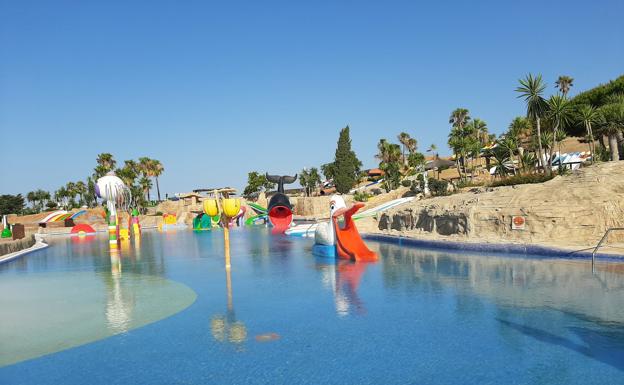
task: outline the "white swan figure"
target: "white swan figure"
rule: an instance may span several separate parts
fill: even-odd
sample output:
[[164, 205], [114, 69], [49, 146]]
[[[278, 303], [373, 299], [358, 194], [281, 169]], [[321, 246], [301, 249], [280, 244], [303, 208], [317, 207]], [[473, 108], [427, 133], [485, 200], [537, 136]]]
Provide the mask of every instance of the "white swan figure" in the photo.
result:
[[333, 223], [331, 219], [333, 215], [337, 210], [343, 208], [347, 208], [343, 198], [338, 195], [333, 195], [330, 199], [330, 219], [328, 222], [320, 223], [318, 225], [315, 232], [315, 243], [323, 245], [331, 246], [335, 245], [335, 231]]

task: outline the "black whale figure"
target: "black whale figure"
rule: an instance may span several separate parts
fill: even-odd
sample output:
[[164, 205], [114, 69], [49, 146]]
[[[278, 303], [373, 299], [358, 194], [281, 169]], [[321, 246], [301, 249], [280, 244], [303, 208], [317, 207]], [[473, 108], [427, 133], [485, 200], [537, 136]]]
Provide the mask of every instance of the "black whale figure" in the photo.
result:
[[268, 181], [278, 184], [278, 190], [270, 199], [267, 210], [268, 210], [269, 221], [274, 227], [273, 232], [278, 233], [283, 233], [289, 228], [292, 221], [292, 206], [288, 198], [284, 193], [284, 184], [289, 184], [295, 182], [297, 178], [297, 173], [293, 176], [287, 176], [269, 175], [267, 172], [266, 177]]

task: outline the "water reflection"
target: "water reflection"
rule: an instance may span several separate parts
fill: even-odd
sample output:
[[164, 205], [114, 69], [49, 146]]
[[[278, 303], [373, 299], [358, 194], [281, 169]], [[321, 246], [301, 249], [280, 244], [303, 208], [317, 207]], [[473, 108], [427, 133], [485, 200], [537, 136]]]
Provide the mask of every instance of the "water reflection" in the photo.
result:
[[128, 330], [132, 320], [132, 315], [136, 301], [133, 290], [127, 290], [122, 284], [122, 264], [120, 252], [112, 248], [110, 251], [111, 273], [105, 277], [107, 299], [105, 313], [107, 321], [107, 327], [114, 333], [120, 333]]
[[553, 309], [571, 314], [586, 315], [603, 322], [614, 322], [624, 327], [624, 281], [617, 268], [605, 268], [594, 277], [587, 262], [541, 259], [534, 259], [503, 257], [492, 255], [451, 254], [444, 252], [401, 247], [389, 244], [377, 244], [378, 251], [383, 255], [382, 266], [384, 286], [395, 291], [435, 293], [451, 289], [463, 294], [473, 294], [493, 300], [499, 305], [532, 308], [544, 308]]
[[210, 323], [210, 328], [213, 338], [219, 342], [232, 344], [238, 350], [243, 350], [243, 345], [247, 338], [247, 329], [244, 323], [236, 319], [235, 310], [234, 310], [232, 290], [231, 269], [226, 269], [226, 282], [227, 304], [227, 309], [225, 315], [221, 314], [217, 314], [212, 317]]
[[323, 286], [332, 290], [334, 297], [334, 301], [336, 313], [340, 316], [345, 316], [353, 313], [359, 315], [366, 314], [365, 304], [358, 295], [358, 290], [361, 279], [366, 270], [368, 263], [354, 262], [342, 260], [336, 260], [325, 258], [315, 257], [315, 268], [321, 272], [321, 279]]

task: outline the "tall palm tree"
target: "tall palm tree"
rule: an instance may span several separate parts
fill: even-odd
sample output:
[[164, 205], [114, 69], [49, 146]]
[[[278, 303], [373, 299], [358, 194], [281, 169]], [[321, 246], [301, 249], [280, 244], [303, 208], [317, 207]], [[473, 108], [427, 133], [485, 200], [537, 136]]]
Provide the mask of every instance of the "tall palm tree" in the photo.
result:
[[403, 164], [406, 164], [406, 155], [405, 157], [407, 144], [411, 137], [408, 133], [404, 132], [401, 132], [397, 137], [402, 146], [402, 160]]
[[469, 110], [464, 108], [458, 108], [451, 112], [449, 119], [449, 124], [460, 129], [461, 130], [469, 122], [471, 118], [469, 115]]
[[591, 159], [592, 165], [594, 162], [595, 154], [594, 141], [594, 137], [592, 129], [592, 124], [598, 121], [599, 117], [599, 112], [594, 106], [590, 105], [583, 105], [578, 108], [577, 115], [578, 120], [585, 126], [587, 134], [588, 141], [589, 151], [591, 155]]
[[397, 188], [400, 181], [400, 167], [402, 158], [402, 154], [400, 146], [389, 142], [385, 139], [380, 139], [378, 146], [378, 152], [375, 157], [380, 160], [379, 168], [385, 173], [384, 181], [387, 191]]
[[[548, 101], [548, 107], [547, 116], [553, 123], [552, 131], [553, 133], [552, 151], [554, 152], [557, 142], [557, 132], [559, 129], [563, 130], [569, 121], [572, 113], [572, 107], [567, 98], [563, 95], [552, 95]], [[552, 168], [552, 163], [553, 159], [552, 154], [549, 160], [549, 168]]]
[[146, 176], [144, 176], [139, 179], [138, 183], [146, 197], [146, 199], [149, 203], [150, 199], [150, 190], [152, 187], [152, 183], [150, 179]]
[[[536, 122], [538, 151], [539, 165], [543, 168], [545, 168], [543, 162], [543, 153], [544, 155], [541, 136], [541, 119], [544, 115], [547, 109], [547, 103], [542, 95], [546, 87], [541, 75], [533, 76], [532, 74], [528, 74], [525, 78], [519, 80], [520, 86], [516, 88], [516, 92], [521, 94], [517, 97], [525, 100], [527, 107], [527, 117], [535, 121]], [[550, 169], [546, 170], [547, 174], [551, 173]]]
[[80, 199], [80, 204], [86, 204], [85, 200], [84, 199], [85, 195], [87, 192], [87, 186], [83, 181], [79, 181], [75, 183], [75, 190], [78, 195], [79, 195]]
[[417, 149], [418, 147], [418, 143], [416, 139], [414, 138], [409, 138], [409, 139], [407, 142], [406, 147], [408, 151], [409, 154], [413, 154]]
[[[159, 182], [158, 178], [164, 171], [164, 167], [160, 161], [153, 158], [152, 163], [152, 174], [156, 182], [158, 201], [161, 201], [160, 191], [159, 186]], [[317, 172], [318, 174], [318, 169]]]
[[449, 146], [454, 150], [456, 157], [456, 165], [461, 179], [463, 179], [463, 174], [461, 170], [462, 166], [465, 161], [465, 153], [467, 149], [464, 127], [467, 125], [471, 118], [469, 115], [469, 110], [464, 108], [457, 108], [452, 111], [448, 121], [452, 126], [451, 132], [449, 135]]
[[608, 136], [609, 140], [609, 146], [611, 154], [611, 161], [619, 161], [619, 155], [617, 134], [624, 130], [624, 96], [621, 101], [619, 101], [613, 97], [610, 101], [616, 101], [605, 105], [599, 108], [600, 117], [598, 124], [601, 133]]
[[567, 96], [568, 92], [573, 85], [574, 78], [567, 76], [563, 75], [558, 77], [558, 79], [555, 83], [557, 88], [560, 90], [563, 95], [563, 96]]
[[[148, 178], [154, 177], [153, 176], [153, 160], [148, 157], [141, 157], [139, 158], [138, 167], [143, 177]], [[152, 184], [150, 181], [150, 189], [152, 188]], [[140, 180], [138, 184], [141, 184]], [[149, 195], [149, 191], [147, 195], [148, 197]]]
[[95, 169], [95, 173], [98, 178], [115, 169], [116, 162], [112, 154], [108, 153], [102, 153], [98, 155], [96, 160], [97, 166]]

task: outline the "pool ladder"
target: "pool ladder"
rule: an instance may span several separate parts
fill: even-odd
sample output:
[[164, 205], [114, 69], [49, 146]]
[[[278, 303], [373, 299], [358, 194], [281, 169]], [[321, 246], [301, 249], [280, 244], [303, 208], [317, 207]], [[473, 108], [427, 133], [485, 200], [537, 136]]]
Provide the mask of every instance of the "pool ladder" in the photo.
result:
[[609, 234], [613, 231], [624, 231], [624, 227], [614, 227], [616, 228], [611, 228], [607, 229], [605, 233], [599, 242], [594, 249], [592, 253], [592, 273], [595, 273], [595, 257], [598, 250], [601, 247], [608, 237]]

